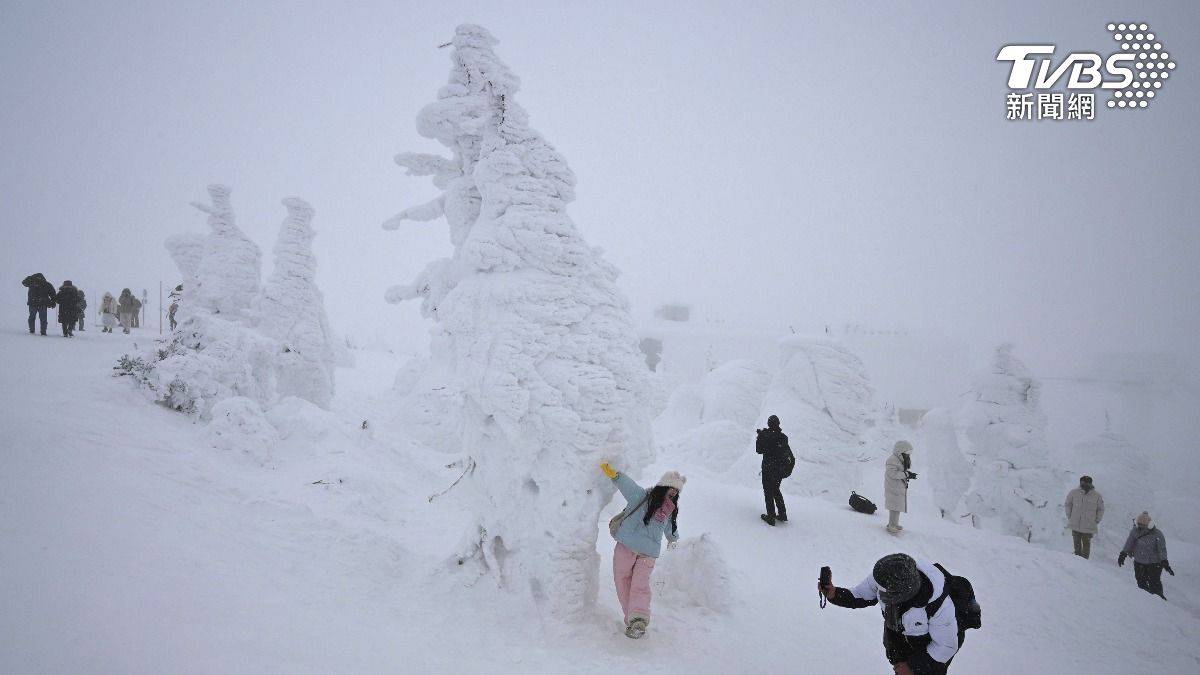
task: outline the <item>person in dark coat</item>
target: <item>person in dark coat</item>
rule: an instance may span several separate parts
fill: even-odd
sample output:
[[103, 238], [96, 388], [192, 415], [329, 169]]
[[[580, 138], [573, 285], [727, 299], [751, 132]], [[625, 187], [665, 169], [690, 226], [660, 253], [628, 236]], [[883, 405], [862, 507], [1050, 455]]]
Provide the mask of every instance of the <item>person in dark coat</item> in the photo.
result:
[[45, 279], [41, 273], [36, 273], [25, 278], [22, 283], [28, 290], [28, 297], [27, 304], [29, 308], [28, 326], [30, 335], [35, 332], [35, 318], [40, 316], [40, 325], [41, 335], [46, 335], [47, 325], [47, 310], [55, 306], [55, 291], [53, 285]]
[[85, 293], [82, 289], [77, 289], [78, 297], [77, 326], [78, 330], [83, 331], [85, 330], [85, 323], [87, 303]]
[[74, 327], [78, 320], [80, 299], [78, 290], [73, 285], [71, 281], [67, 280], [63, 283], [55, 297], [58, 307], [58, 320], [62, 327], [63, 337], [74, 337]]
[[757, 431], [756, 452], [762, 456], [761, 473], [766, 508], [766, 512], [760, 516], [763, 521], [772, 526], [779, 522], [788, 522], [786, 508], [780, 488], [783, 478], [790, 472], [793, 455], [788, 444], [787, 436], [781, 431], [778, 416], [772, 415], [768, 419], [768, 427]]

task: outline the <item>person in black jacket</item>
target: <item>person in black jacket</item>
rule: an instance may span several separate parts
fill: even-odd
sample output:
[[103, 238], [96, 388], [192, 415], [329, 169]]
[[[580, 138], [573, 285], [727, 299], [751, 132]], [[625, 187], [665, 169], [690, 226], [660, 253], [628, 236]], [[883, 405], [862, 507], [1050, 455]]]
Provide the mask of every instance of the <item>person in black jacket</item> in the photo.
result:
[[967, 626], [958, 625], [955, 601], [950, 595], [948, 574], [942, 566], [928, 561], [917, 561], [902, 552], [881, 557], [875, 564], [871, 575], [852, 588], [836, 587], [829, 578], [829, 584], [818, 583], [818, 589], [833, 605], [853, 609], [870, 607], [881, 603], [884, 622], [883, 643], [886, 657], [897, 675], [945, 675], [954, 657], [963, 644]]
[[78, 289], [75, 288], [70, 280], [66, 280], [60, 288], [55, 298], [58, 305], [58, 320], [62, 327], [63, 337], [74, 337], [74, 327], [78, 320], [80, 299]]
[[81, 331], [85, 331], [85, 323], [87, 304], [85, 292], [77, 287], [76, 288], [78, 294], [77, 321], [77, 329]]
[[47, 310], [55, 306], [55, 291], [53, 285], [45, 279], [41, 273], [36, 273], [25, 278], [22, 283], [28, 290], [28, 297], [27, 304], [29, 308], [28, 328], [31, 335], [35, 332], [35, 318], [40, 316], [40, 323], [41, 335], [46, 335], [47, 323]]
[[756, 452], [762, 456], [761, 473], [766, 508], [766, 512], [759, 517], [769, 525], [773, 526], [778, 522], [787, 522], [786, 506], [780, 489], [782, 481], [790, 472], [794, 458], [789, 446], [787, 436], [781, 431], [779, 418], [772, 414], [768, 419], [768, 427], [757, 431]]

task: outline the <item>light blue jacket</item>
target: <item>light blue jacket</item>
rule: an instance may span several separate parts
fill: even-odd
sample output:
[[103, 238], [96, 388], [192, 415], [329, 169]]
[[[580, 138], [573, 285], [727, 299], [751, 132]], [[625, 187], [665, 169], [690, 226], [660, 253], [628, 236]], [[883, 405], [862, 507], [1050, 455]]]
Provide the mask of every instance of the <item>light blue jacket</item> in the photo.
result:
[[661, 541], [664, 534], [670, 542], [678, 541], [678, 532], [670, 531], [671, 517], [660, 523], [655, 518], [651, 517], [648, 524], [643, 523], [648, 507], [648, 502], [639, 504], [647, 496], [647, 491], [621, 472], [614, 480], [617, 487], [628, 502], [626, 510], [638, 504], [638, 508], [625, 518], [617, 532], [617, 540], [635, 553], [655, 558], [659, 557], [661, 550]]

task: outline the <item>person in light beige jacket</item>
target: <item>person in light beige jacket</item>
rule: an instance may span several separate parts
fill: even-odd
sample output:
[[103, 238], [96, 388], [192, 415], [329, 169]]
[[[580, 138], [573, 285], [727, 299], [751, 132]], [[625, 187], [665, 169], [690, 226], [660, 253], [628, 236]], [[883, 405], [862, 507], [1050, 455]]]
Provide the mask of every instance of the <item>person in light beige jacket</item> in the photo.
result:
[[1094, 489], [1093, 480], [1090, 476], [1085, 475], [1080, 478], [1079, 487], [1070, 491], [1067, 496], [1064, 505], [1069, 527], [1072, 531], [1074, 554], [1086, 559], [1090, 557], [1090, 545], [1092, 537], [1097, 531], [1104, 514], [1104, 502], [1100, 493]]

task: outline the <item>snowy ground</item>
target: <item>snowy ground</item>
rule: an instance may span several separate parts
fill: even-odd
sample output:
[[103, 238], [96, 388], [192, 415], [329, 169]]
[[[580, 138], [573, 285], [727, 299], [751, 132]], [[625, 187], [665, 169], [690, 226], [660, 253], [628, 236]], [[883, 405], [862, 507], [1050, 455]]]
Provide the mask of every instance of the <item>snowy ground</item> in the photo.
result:
[[[1165, 603], [1136, 589], [1128, 570], [914, 515], [899, 540], [882, 531], [883, 520], [818, 500], [792, 499], [789, 524], [771, 530], [757, 520], [761, 507], [755, 475], [736, 485], [716, 481], [689, 466], [674, 466], [690, 476], [679, 520], [685, 537], [705, 535], [726, 566], [728, 604], [666, 587], [688, 573], [663, 557], [657, 578], [660, 595], [648, 639], [636, 642], [619, 635], [616, 602], [606, 568], [611, 542], [602, 532], [601, 617], [564, 638], [486, 578], [470, 586], [450, 556], [467, 521], [451, 493], [428, 501], [457, 477], [452, 456], [430, 453], [406, 441], [389, 422], [395, 408], [388, 391], [401, 359], [386, 353], [359, 351], [356, 369], [338, 371], [338, 394], [331, 417], [294, 419], [267, 466], [209, 446], [204, 427], [148, 402], [109, 369], [118, 355], [150, 336], [103, 335], [92, 329], [73, 340], [0, 332], [0, 382], [9, 404], [0, 412], [6, 486], [0, 493], [0, 595], [7, 599], [0, 617], [0, 672], [625, 672], [654, 668], [701, 672], [884, 673], [878, 612], [818, 608], [814, 582], [820, 565], [830, 564], [839, 584], [861, 580], [878, 556], [898, 549], [935, 560], [973, 580], [984, 608], [984, 630], [970, 632], [953, 670], [965, 673], [1200, 673], [1200, 620], [1177, 602]], [[721, 566], [707, 566], [701, 588], [722, 588]], [[1166, 576], [1168, 597], [1185, 582]], [[665, 467], [656, 465], [641, 477], [650, 480]], [[1172, 554], [1176, 569], [1189, 566]]]

